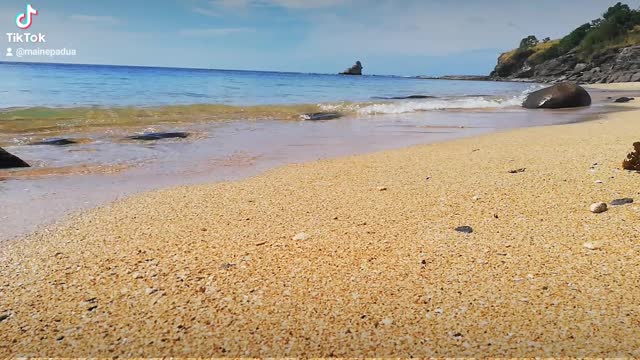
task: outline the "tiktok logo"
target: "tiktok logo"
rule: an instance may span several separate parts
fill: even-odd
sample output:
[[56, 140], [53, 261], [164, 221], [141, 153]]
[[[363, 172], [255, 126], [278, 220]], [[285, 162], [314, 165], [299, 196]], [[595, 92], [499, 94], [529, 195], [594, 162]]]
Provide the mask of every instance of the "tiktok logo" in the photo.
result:
[[38, 11], [31, 6], [31, 4], [27, 4], [25, 13], [18, 14], [16, 18], [16, 25], [21, 29], [28, 29], [32, 24], [33, 20], [33, 16], [38, 15]]

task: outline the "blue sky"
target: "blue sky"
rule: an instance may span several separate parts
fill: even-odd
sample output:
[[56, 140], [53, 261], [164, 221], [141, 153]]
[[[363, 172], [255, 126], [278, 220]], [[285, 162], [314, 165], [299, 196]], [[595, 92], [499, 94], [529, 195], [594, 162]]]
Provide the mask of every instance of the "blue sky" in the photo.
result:
[[[77, 49], [77, 56], [72, 58], [23, 58], [24, 61], [50, 61], [84, 63], [289, 71], [334, 73], [342, 70], [357, 60], [362, 60], [366, 73], [407, 75], [478, 74], [488, 73], [493, 67], [499, 53], [516, 46], [521, 38], [533, 33], [539, 37], [559, 37], [581, 24], [599, 16], [614, 0], [389, 0], [169, 0], [165, 1], [125, 0], [95, 1], [65, 0], [34, 1], [30, 3], [39, 11], [29, 31], [46, 33], [47, 39], [46, 48], [64, 47]], [[19, 31], [14, 22], [16, 14], [25, 11], [26, 1], [3, 0], [0, 6], [0, 16], [5, 32]], [[640, 7], [640, 0], [629, 0], [628, 4], [636, 8]]]

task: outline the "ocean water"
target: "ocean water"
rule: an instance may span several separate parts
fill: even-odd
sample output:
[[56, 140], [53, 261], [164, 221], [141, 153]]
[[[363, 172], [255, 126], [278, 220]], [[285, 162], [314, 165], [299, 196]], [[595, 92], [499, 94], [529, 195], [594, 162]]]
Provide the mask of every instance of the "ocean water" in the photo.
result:
[[338, 75], [140, 67], [18, 63], [0, 63], [0, 146], [21, 138], [10, 135], [63, 135], [72, 131], [129, 127], [145, 127], [162, 124], [247, 120], [301, 120], [305, 113], [336, 112], [349, 116], [403, 114], [433, 110], [499, 108], [519, 106], [525, 93], [536, 86], [519, 83], [430, 80], [387, 76], [372, 76], [352, 77]]
[[[25, 107], [154, 107], [178, 105], [211, 104], [242, 106], [311, 104], [350, 102], [370, 102], [384, 98], [414, 95], [426, 95], [444, 98], [451, 97], [467, 97], [475, 95], [479, 98], [495, 96], [506, 100], [520, 95], [530, 86], [526, 84], [512, 83], [428, 80], [411, 78], [383, 76], [370, 76], [354, 77], [326, 74], [312, 74], [242, 71], [113, 66], [16, 63], [0, 63], [0, 76], [2, 83], [0, 90], [0, 108]], [[470, 102], [469, 107], [483, 104]]]

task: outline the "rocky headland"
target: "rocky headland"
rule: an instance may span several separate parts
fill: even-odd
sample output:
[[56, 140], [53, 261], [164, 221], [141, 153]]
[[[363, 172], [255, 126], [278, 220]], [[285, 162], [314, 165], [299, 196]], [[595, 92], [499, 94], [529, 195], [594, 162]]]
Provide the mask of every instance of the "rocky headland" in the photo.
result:
[[497, 65], [489, 77], [494, 80], [528, 81], [537, 82], [554, 82], [569, 81], [579, 83], [611, 83], [640, 81], [640, 10], [633, 10], [627, 5], [619, 3], [606, 11], [601, 18], [582, 25], [563, 38], [554, 40], [546, 38], [541, 41], [532, 35], [522, 39], [519, 47], [499, 56]]

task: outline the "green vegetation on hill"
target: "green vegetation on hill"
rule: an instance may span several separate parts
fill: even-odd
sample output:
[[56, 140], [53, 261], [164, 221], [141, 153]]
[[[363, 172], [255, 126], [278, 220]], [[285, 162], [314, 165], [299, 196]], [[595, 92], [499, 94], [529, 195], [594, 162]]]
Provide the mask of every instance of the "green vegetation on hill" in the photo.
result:
[[581, 60], [588, 61], [595, 55], [607, 50], [636, 45], [640, 45], [640, 10], [633, 10], [627, 4], [617, 3], [606, 11], [602, 17], [580, 26], [561, 39], [551, 41], [548, 37], [541, 42], [532, 34], [521, 41], [519, 48], [502, 55], [500, 60], [504, 63], [517, 62], [526, 59], [531, 65], [536, 65], [574, 51]]

